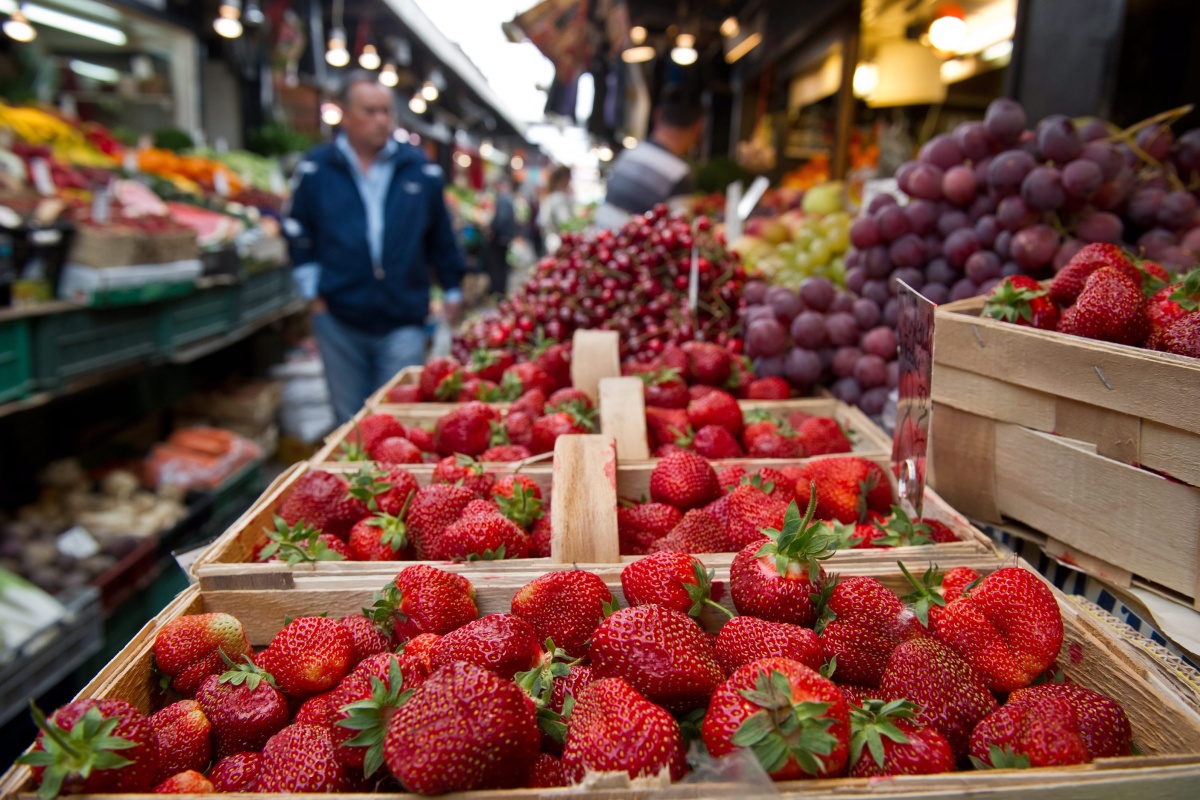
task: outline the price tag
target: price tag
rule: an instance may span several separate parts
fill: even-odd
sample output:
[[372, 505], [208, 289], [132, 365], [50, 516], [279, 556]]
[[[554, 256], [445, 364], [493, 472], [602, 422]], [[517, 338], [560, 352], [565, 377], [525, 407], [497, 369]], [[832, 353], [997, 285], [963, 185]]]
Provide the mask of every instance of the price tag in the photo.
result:
[[214, 189], [219, 196], [223, 198], [229, 197], [230, 193], [230, 185], [228, 176], [223, 169], [216, 169], [213, 176]]
[[56, 548], [59, 553], [73, 557], [80, 560], [96, 555], [101, 549], [100, 545], [96, 540], [84, 527], [76, 525], [58, 536], [56, 542]]
[[56, 192], [56, 188], [53, 181], [49, 165], [45, 159], [40, 158], [36, 158], [30, 161], [30, 169], [35, 189], [40, 194], [44, 196], [53, 196]]

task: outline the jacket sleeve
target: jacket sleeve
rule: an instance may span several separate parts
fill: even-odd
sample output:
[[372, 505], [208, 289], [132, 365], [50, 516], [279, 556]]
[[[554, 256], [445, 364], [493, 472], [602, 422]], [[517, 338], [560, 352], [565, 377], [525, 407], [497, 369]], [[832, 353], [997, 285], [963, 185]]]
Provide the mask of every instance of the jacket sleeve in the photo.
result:
[[466, 270], [466, 264], [459, 247], [444, 197], [444, 185], [441, 179], [433, 180], [434, 190], [429, 193], [432, 206], [430, 213], [430, 225], [426, 232], [425, 247], [428, 258], [435, 268], [438, 282], [443, 290], [448, 292], [459, 289]]
[[306, 159], [299, 164], [292, 180], [292, 195], [285, 210], [283, 230], [287, 240], [293, 266], [297, 267], [316, 262], [316, 201], [318, 190], [317, 164]]

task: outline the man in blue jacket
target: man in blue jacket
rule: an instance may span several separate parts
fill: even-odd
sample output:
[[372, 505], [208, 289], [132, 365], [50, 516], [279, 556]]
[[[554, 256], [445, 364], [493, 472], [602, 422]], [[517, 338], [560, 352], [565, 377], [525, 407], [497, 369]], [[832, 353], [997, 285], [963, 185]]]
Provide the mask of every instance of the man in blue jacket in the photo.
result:
[[446, 312], [452, 325], [461, 313], [461, 280], [466, 270], [443, 198], [443, 172], [416, 147], [393, 138], [396, 126], [393, 93], [369, 73], [353, 73], [345, 84], [341, 130], [333, 142], [314, 148], [297, 167], [294, 192], [285, 225], [300, 293], [309, 301], [313, 329], [323, 359], [336, 415], [343, 422], [356, 413], [370, 394], [403, 367], [424, 363], [431, 284], [435, 278], [445, 292]]

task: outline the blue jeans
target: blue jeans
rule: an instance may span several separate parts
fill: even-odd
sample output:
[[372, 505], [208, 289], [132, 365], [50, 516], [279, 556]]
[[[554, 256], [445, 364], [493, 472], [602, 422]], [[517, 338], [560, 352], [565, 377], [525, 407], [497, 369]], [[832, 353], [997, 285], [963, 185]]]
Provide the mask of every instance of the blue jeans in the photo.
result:
[[369, 395], [403, 368], [424, 363], [426, 350], [427, 334], [424, 327], [405, 327], [380, 335], [365, 332], [342, 323], [327, 312], [311, 316], [312, 328], [321, 353], [335, 413], [339, 424], [346, 422], [361, 409]]

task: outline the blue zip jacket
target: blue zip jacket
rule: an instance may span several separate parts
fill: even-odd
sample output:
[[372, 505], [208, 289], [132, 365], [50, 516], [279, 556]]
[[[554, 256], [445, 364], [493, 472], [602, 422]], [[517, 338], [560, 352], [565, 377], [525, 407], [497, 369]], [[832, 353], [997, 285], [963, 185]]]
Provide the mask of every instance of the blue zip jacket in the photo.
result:
[[366, 210], [352, 170], [356, 169], [332, 142], [315, 148], [297, 168], [297, 180], [285, 226], [294, 265], [319, 264], [320, 274], [317, 290], [336, 319], [370, 333], [382, 334], [404, 326], [424, 326], [428, 314], [430, 290], [435, 276], [444, 291], [458, 290], [466, 269], [444, 201], [444, 182], [441, 168], [428, 162], [421, 150], [409, 144], [399, 144], [394, 171], [385, 199], [382, 255], [377, 269], [372, 262], [368, 239]]

